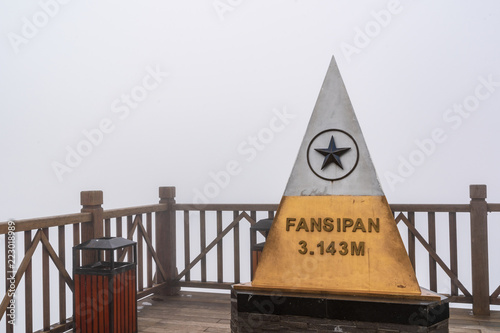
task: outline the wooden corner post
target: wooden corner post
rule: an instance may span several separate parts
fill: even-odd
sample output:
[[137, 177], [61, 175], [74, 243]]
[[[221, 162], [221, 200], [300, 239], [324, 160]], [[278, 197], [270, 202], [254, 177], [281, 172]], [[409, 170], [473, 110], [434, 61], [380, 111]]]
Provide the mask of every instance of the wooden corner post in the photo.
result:
[[[165, 295], [174, 295], [181, 289], [178, 287], [174, 287], [173, 284], [177, 273], [176, 262], [176, 216], [175, 203], [176, 187], [160, 187], [159, 192], [160, 204], [167, 204], [167, 210], [156, 213], [156, 247], [159, 260], [166, 273], [166, 280], [168, 283], [168, 287], [162, 289], [158, 294]], [[157, 269], [157, 284], [166, 281], [162, 277], [159, 269]]]
[[471, 252], [472, 274], [473, 315], [490, 315], [489, 275], [488, 248], [487, 201], [486, 203], [487, 189], [486, 185], [470, 185], [471, 233]]
[[[92, 213], [92, 222], [81, 223], [81, 241], [82, 243], [91, 239], [103, 237], [103, 210], [102, 206], [103, 202], [103, 191], [82, 191], [80, 194], [81, 203], [82, 207], [81, 212], [88, 212]], [[86, 265], [94, 263], [97, 259], [94, 253], [82, 253], [82, 265]], [[88, 252], [87, 250], [82, 252]]]

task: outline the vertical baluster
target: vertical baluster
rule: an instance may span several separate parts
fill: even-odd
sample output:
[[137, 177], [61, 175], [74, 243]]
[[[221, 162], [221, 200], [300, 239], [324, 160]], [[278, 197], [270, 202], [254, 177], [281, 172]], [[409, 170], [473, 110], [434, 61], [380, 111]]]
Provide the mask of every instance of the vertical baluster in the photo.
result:
[[[205, 211], [200, 211], [200, 252], [204, 251], [206, 247], [206, 216]], [[207, 279], [207, 278], [206, 255], [202, 257], [201, 262], [201, 281], [206, 283]]]
[[[147, 256], [146, 254], [147, 266], [147, 286], [148, 288], [152, 287], [153, 283], [153, 277], [152, 272], [153, 268], [152, 263], [152, 255], [148, 247], [147, 252], [146, 250]], [[153, 243], [152, 222], [152, 215], [151, 213], [147, 213], [147, 217], [146, 228], [148, 234], [150, 238], [151, 243]]]
[[[184, 213], [184, 255], [185, 267], [188, 267], [190, 263], [190, 240], [189, 217], [189, 211], [185, 210]], [[185, 276], [185, 281], [190, 281], [190, 271], [188, 271]]]
[[[436, 239], [435, 216], [435, 212], [428, 212], [428, 230], [429, 244], [434, 251], [436, 250]], [[429, 264], [430, 286], [430, 290], [437, 292], [437, 265], [435, 260], [429, 254]]]
[[[48, 252], [44, 246], [42, 248], [42, 275], [43, 297], [43, 330], [50, 330], [50, 277], [49, 266], [49, 256]], [[48, 228], [43, 228], [42, 232], [43, 232], [49, 240], [49, 232]]]
[[[234, 252], [234, 282], [236, 283], [240, 283], [240, 259], [239, 228], [239, 223], [238, 223], [234, 226], [233, 230]], [[234, 211], [233, 214], [233, 219], [237, 219], [239, 215], [239, 211]]]
[[105, 219], [105, 223], [104, 221], [105, 227], [105, 237], [111, 237], [111, 226], [110, 219]]
[[[138, 280], [137, 278], [138, 286], [138, 290], [141, 291], [143, 290], [143, 235], [141, 230], [138, 226], [137, 229], [137, 260]], [[142, 223], [142, 218], [140, 222], [138, 223]]]
[[274, 219], [274, 211], [268, 211], [268, 219]]
[[117, 237], [122, 237], [123, 233], [122, 232], [122, 217], [117, 217], [116, 220], [116, 231]]
[[[133, 221], [133, 217], [134, 216], [131, 215], [127, 216], [127, 239], [133, 240], [133, 235], [131, 235], [130, 234], [130, 233], [132, 229]], [[126, 249], [127, 253], [127, 260], [128, 262], [132, 262], [133, 261], [132, 256], [132, 247], [129, 247]], [[129, 238], [129, 234], [130, 236]]]
[[[104, 222], [104, 236], [107, 237], [111, 237], [111, 224], [110, 219], [105, 219]], [[110, 256], [109, 251], [104, 251], [104, 258], [107, 262], [108, 261], [110, 260]]]
[[[73, 224], [73, 246], [79, 245], [80, 243], [80, 223], [75, 223], [77, 224]], [[79, 255], [75, 258], [73, 263], [74, 267], [79, 267], [80, 265], [80, 254], [77, 254]], [[82, 251], [77, 251], [80, 252]]]
[[[449, 212], [449, 226], [450, 248], [450, 268], [453, 273], [458, 277], [458, 267], [457, 244], [457, 233], [456, 216], [456, 212]], [[455, 285], [451, 279], [451, 296], [458, 296], [458, 286]]]
[[[25, 282], [25, 324], [26, 332], [33, 332], [33, 311], [32, 288], [32, 265], [30, 261], [25, 272], [24, 278]], [[29, 230], [24, 232], [24, 238], [25, 256], [32, 244], [31, 238], [33, 233]]]
[[[62, 324], [66, 322], [66, 283], [61, 274], [59, 274], [59, 315], [60, 323]], [[60, 259], [66, 268], [65, 249], [65, 226], [63, 225], [58, 227], [58, 255]]]
[[[217, 281], [220, 283], [224, 282], [223, 281], [223, 240], [221, 239], [217, 244]], [[222, 232], [222, 211], [217, 211], [217, 236], [219, 236]]]
[[[408, 253], [410, 260], [410, 261], [415, 272], [416, 272], [416, 262], [415, 253], [416, 255], [415, 248], [415, 237], [408, 228]], [[413, 212], [408, 212], [408, 219], [411, 225], [415, 227], [415, 213]]]
[[[116, 220], [116, 236], [118, 237], [122, 237], [122, 217], [117, 217]], [[119, 257], [120, 259], [123, 250], [121, 249], [120, 249], [116, 251], [116, 259], [117, 261]]]
[[[254, 247], [255, 244], [256, 246], [257, 239], [257, 235], [255, 230], [250, 229], [250, 247], [249, 251], [250, 255], [250, 267], [251, 279], [252, 281], [254, 277], [253, 275], [256, 268], [257, 262], [257, 258], [253, 251]], [[257, 222], [256, 211], [251, 211], [250, 215], [252, 219], [256, 222]], [[251, 223], [252, 226], [255, 223]]]

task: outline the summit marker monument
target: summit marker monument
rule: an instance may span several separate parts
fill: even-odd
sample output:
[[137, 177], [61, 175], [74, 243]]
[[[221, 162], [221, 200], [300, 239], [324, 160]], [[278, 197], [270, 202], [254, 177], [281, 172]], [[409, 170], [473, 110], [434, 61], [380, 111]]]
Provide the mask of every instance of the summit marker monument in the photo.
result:
[[[278, 210], [268, 237], [252, 286], [279, 288], [289, 290], [305, 290], [338, 293], [421, 295], [421, 291], [389, 206], [380, 185], [363, 136], [336, 63], [332, 60]], [[290, 266], [301, 274], [283, 274]]]
[[[335, 60], [332, 59], [283, 196], [269, 233], [253, 282], [233, 286], [232, 332], [246, 332], [244, 325], [248, 314], [261, 315], [262, 331], [253, 326], [252, 331], [259, 332], [271, 329], [264, 324], [272, 315], [271, 328], [279, 322], [283, 331], [294, 329], [285, 322], [291, 316], [319, 318], [325, 322], [320, 325], [336, 325], [353, 332], [359, 329], [353, 322], [361, 322], [363, 327], [404, 331], [414, 327], [414, 332], [447, 331], [448, 305], [443, 297], [420, 288], [395, 222], [393, 215], [380, 185], [361, 130]], [[440, 314], [419, 321], [418, 306]], [[277, 292], [285, 298], [283, 302], [272, 301]], [[267, 304], [267, 310], [258, 304], [258, 300]], [[356, 315], [348, 311], [355, 308]]]

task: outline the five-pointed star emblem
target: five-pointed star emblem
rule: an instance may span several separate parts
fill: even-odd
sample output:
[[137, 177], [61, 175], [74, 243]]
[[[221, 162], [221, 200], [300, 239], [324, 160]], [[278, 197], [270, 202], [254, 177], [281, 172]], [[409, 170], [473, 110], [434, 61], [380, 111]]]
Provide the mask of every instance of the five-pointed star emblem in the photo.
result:
[[322, 170], [333, 162], [334, 163], [342, 169], [343, 169], [343, 167], [340, 158], [343, 154], [350, 150], [352, 148], [337, 148], [335, 142], [333, 135], [332, 134], [328, 148], [318, 149], [314, 149], [318, 152], [324, 156], [325, 156], [321, 169]]

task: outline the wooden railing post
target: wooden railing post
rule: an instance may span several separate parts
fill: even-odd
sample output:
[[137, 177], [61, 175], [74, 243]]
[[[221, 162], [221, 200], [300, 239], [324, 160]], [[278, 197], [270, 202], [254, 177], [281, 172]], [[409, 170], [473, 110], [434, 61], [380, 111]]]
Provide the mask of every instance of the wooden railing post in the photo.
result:
[[[80, 196], [82, 208], [80, 212], [88, 212], [92, 213], [92, 222], [81, 223], [81, 241], [82, 243], [91, 239], [103, 237], [103, 210], [102, 206], [103, 202], [103, 191], [82, 191]], [[93, 264], [97, 259], [94, 253], [82, 253], [82, 265]], [[89, 252], [88, 250], [83, 252]]]
[[487, 214], [487, 204], [486, 200], [487, 194], [487, 189], [486, 185], [470, 185], [471, 231], [471, 252], [472, 274], [473, 315], [490, 315], [489, 275], [488, 254], [488, 237]]
[[[161, 264], [165, 270], [167, 275], [166, 279], [169, 284], [173, 282], [177, 274], [176, 261], [176, 222], [175, 197], [176, 191], [175, 187], [160, 187], [159, 190], [160, 203], [169, 205], [166, 211], [156, 213], [156, 250]], [[177, 293], [181, 289], [170, 285], [167, 287], [162, 289], [159, 293], [161, 295], [172, 295]], [[157, 268], [157, 283], [165, 282]]]

